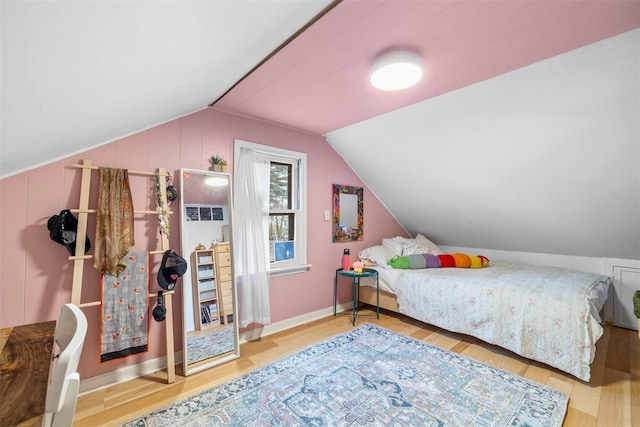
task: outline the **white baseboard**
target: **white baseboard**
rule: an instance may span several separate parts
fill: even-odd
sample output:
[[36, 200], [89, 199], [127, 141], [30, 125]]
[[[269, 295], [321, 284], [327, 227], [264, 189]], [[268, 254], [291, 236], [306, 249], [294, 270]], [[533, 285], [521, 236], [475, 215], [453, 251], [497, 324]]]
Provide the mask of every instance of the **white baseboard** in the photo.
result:
[[[138, 364], [121, 368], [111, 372], [81, 380], [79, 394], [83, 395], [111, 386], [166, 369], [167, 365], [166, 360], [166, 355], [155, 359], [148, 360]], [[333, 314], [333, 306], [327, 308], [308, 313], [240, 333], [240, 343], [250, 341], [282, 331], [296, 326], [323, 318]], [[349, 302], [338, 305], [338, 312], [352, 308], [352, 303]], [[181, 351], [175, 353], [175, 360], [180, 362], [183, 359]]]
[[[253, 340], [276, 333], [281, 331], [326, 317], [333, 314], [333, 306], [327, 308], [308, 313], [264, 326], [246, 331], [240, 333], [240, 342], [242, 343]], [[337, 309], [339, 312], [353, 308], [351, 300], [348, 303], [338, 304]]]
[[[166, 355], [158, 358], [147, 360], [138, 364], [125, 367], [100, 375], [84, 379], [81, 379], [79, 395], [90, 393], [106, 387], [114, 385], [162, 370], [165, 370], [167, 366], [166, 359]], [[175, 353], [175, 358], [178, 362], [182, 360], [182, 352], [180, 351]]]

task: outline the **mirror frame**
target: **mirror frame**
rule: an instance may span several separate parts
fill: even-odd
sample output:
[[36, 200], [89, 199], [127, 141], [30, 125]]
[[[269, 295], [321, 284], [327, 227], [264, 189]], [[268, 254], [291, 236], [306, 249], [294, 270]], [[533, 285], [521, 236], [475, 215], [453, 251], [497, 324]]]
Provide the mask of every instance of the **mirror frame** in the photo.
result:
[[[233, 256], [234, 250], [233, 237], [233, 205], [232, 178], [229, 173], [215, 172], [184, 168], [181, 168], [179, 180], [180, 184], [179, 192], [180, 196], [180, 232], [182, 257], [188, 260], [189, 268], [183, 277], [182, 300], [183, 315], [182, 313], [183, 350], [182, 354], [183, 364], [183, 375], [187, 376], [240, 357], [239, 329], [237, 319], [237, 294]], [[185, 192], [185, 185], [184, 181], [185, 173], [190, 174], [204, 175], [210, 177], [225, 177], [228, 181], [227, 197], [228, 225], [224, 230], [224, 241], [229, 241], [231, 257], [231, 280], [234, 316], [233, 323], [234, 350], [196, 362], [188, 363], [188, 333], [187, 326], [193, 319], [193, 298], [185, 296], [185, 287], [190, 286], [192, 290], [191, 254], [195, 248], [186, 247], [186, 241]], [[191, 319], [187, 319], [188, 315]]]
[[[364, 190], [363, 187], [359, 187], [336, 184], [333, 184], [333, 242], [362, 241], [364, 233], [363, 226], [363, 194]], [[349, 230], [345, 230], [345, 227], [340, 227], [340, 194], [352, 194], [357, 196], [357, 219], [356, 217], [357, 226]]]

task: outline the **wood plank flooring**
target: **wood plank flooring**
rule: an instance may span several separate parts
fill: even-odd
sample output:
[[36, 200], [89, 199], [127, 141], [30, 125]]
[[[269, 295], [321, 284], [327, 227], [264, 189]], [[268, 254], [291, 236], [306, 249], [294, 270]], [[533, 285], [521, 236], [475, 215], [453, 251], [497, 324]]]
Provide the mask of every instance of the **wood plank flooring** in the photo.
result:
[[[358, 318], [358, 324], [369, 322], [475, 359], [558, 389], [571, 396], [564, 427], [586, 427], [593, 426], [616, 427], [640, 427], [640, 339], [637, 332], [614, 327], [606, 326], [604, 335], [597, 344], [596, 357], [592, 365], [591, 381], [586, 383], [546, 365], [523, 358], [503, 349], [465, 335], [452, 333], [398, 314], [384, 311], [380, 319]], [[110, 387], [79, 397], [73, 426], [115, 426], [221, 383], [300, 350], [315, 343], [352, 329], [351, 318], [347, 316], [331, 316], [241, 345], [241, 358], [187, 377], [181, 376], [178, 366], [175, 384], [165, 384], [166, 372], [161, 372]]]

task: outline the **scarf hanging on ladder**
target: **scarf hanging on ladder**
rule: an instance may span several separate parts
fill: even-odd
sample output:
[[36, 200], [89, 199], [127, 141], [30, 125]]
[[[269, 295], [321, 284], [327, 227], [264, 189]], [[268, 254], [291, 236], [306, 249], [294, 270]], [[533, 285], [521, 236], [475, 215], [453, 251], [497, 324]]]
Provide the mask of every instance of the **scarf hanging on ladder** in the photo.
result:
[[149, 257], [147, 252], [138, 253], [132, 252], [125, 257], [125, 267], [120, 277], [108, 275], [101, 275], [102, 294], [101, 299], [101, 362], [108, 361], [148, 351], [148, 331], [149, 325], [147, 316], [148, 312], [149, 275], [148, 271]]
[[94, 266], [101, 274], [119, 276], [125, 267], [124, 258], [134, 244], [133, 206], [127, 170], [99, 167], [99, 180], [97, 217], [94, 262]]

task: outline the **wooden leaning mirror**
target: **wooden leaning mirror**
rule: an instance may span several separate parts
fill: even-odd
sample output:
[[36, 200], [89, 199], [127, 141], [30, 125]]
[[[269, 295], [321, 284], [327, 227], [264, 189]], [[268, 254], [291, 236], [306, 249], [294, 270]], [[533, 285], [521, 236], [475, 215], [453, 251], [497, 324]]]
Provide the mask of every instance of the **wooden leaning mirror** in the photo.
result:
[[182, 295], [183, 305], [183, 363], [184, 375], [188, 375], [239, 357], [239, 338], [236, 317], [236, 291], [234, 282], [232, 248], [232, 199], [231, 176], [226, 173], [211, 172], [188, 169], [181, 169], [180, 185], [181, 215], [181, 247], [183, 257], [189, 260], [189, 268], [183, 277]]
[[333, 242], [357, 241], [363, 239], [363, 187], [346, 186], [337, 184], [333, 184]]

